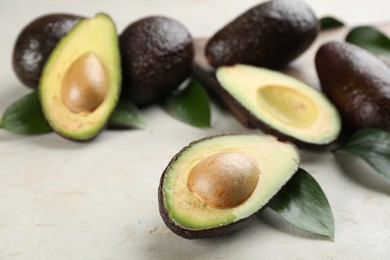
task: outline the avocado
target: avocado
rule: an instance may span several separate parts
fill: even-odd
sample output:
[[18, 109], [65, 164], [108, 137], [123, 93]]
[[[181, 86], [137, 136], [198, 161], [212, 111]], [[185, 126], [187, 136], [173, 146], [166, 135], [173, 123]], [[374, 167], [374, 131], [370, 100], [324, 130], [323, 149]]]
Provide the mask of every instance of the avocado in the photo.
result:
[[42, 16], [37, 18], [24, 27], [18, 36], [14, 46], [13, 55], [13, 68], [16, 75], [23, 84], [34, 89], [38, 88], [40, 75], [48, 57], [60, 39], [70, 31], [83, 17], [71, 14], [57, 13]]
[[274, 195], [278, 192], [297, 170], [300, 160], [299, 153], [295, 146], [289, 143], [278, 141], [275, 137], [267, 135], [234, 135], [227, 134], [209, 137], [191, 143], [174, 156], [164, 171], [161, 177], [158, 194], [160, 215], [167, 226], [176, 234], [188, 239], [196, 239], [210, 237], [225, 234], [244, 226], [255, 214], [267, 204]]
[[215, 95], [245, 127], [258, 128], [265, 132], [276, 136], [281, 140], [289, 141], [302, 148], [318, 149], [322, 148], [336, 140], [341, 130], [340, 116], [332, 103], [319, 91], [294, 78], [279, 72], [248, 65], [237, 64], [233, 66], [223, 66], [217, 69], [214, 78], [194, 65], [194, 76], [209, 88]]
[[208, 41], [205, 52], [208, 62], [215, 67], [240, 63], [276, 69], [284, 66], [304, 52], [312, 43], [319, 32], [319, 23], [313, 11], [303, 2], [296, 0], [275, 0], [262, 3], [250, 9], [241, 15], [221, 29]]
[[120, 36], [120, 48], [122, 60], [123, 78], [123, 84], [122, 88], [123, 95], [129, 97], [137, 106], [143, 106], [151, 104], [163, 98], [179, 86], [191, 74], [191, 67], [194, 55], [194, 50], [192, 37], [188, 31], [182, 24], [175, 20], [167, 17], [159, 16], [150, 16], [137, 21], [131, 24], [124, 30]]
[[120, 94], [121, 73], [120, 66], [120, 55], [116, 28], [110, 17], [105, 14], [97, 14], [94, 18], [82, 20], [64, 37], [58, 43], [50, 55], [45, 65], [41, 76], [39, 88], [39, 96], [43, 112], [51, 127], [59, 134], [70, 139], [84, 141], [95, 137], [104, 127], [116, 105]]
[[316, 54], [315, 61], [317, 73], [321, 84], [322, 90], [333, 102], [340, 112], [341, 115], [347, 128], [354, 130], [371, 127], [379, 128], [390, 132], [390, 70], [386, 63], [378, 58], [378, 57], [359, 47], [345, 42], [328, 42], [321, 46]]

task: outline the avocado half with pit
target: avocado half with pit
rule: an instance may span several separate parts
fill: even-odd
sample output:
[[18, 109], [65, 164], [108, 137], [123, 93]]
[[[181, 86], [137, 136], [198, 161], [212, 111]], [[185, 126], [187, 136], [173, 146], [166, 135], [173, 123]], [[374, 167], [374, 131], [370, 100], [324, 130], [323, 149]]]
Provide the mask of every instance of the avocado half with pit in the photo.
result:
[[341, 130], [341, 123], [339, 114], [335, 107], [322, 92], [294, 78], [282, 73], [263, 68], [240, 64], [232, 66], [224, 66], [217, 69], [216, 74], [216, 78], [218, 82], [214, 88], [217, 95], [225, 104], [240, 122], [247, 127], [261, 128], [264, 132], [277, 136], [282, 140], [290, 141], [299, 146], [310, 148], [326, 145], [336, 140]]
[[178, 235], [190, 239], [205, 238], [227, 233], [241, 227], [250, 220], [253, 215], [266, 205], [273, 196], [278, 192], [297, 170], [300, 160], [299, 153], [295, 146], [289, 143], [278, 141], [275, 137], [267, 135], [222, 135], [206, 138], [193, 142], [181, 150], [171, 161], [162, 174], [158, 193], [160, 214], [168, 228]]
[[51, 54], [45, 66], [40, 80], [39, 91], [40, 100], [43, 112], [51, 127], [59, 134], [67, 138], [81, 141], [93, 138], [103, 129], [115, 107], [119, 97], [121, 80], [120, 57], [116, 28], [110, 17], [105, 14], [97, 14], [94, 18], [82, 20], [64, 37], [59, 42]]

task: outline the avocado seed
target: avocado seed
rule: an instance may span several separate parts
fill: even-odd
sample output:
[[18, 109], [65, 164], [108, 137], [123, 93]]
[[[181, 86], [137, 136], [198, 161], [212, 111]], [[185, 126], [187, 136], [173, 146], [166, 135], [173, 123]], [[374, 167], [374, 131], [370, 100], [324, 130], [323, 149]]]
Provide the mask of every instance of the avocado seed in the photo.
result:
[[253, 158], [241, 152], [222, 152], [210, 156], [204, 159], [195, 166], [191, 171], [188, 178], [188, 186], [192, 193], [205, 203], [208, 206], [216, 208], [231, 208], [239, 205], [245, 201], [253, 192], [256, 187], [260, 173], [257, 163]]
[[76, 59], [70, 66], [64, 76], [62, 83], [61, 95], [62, 101], [67, 108], [73, 113], [88, 112], [94, 111], [103, 101], [107, 90], [107, 76], [100, 60], [94, 53], [88, 52]]

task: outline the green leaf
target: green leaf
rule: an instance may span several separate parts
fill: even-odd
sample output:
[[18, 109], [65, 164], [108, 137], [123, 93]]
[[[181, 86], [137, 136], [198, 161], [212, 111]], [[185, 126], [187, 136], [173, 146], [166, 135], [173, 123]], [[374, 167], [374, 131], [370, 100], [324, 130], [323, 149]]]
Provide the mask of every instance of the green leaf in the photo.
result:
[[[26, 95], [12, 104], [5, 110], [0, 124], [0, 128], [16, 134], [25, 135], [32, 135], [48, 133], [53, 131], [51, 127], [47, 122], [42, 112], [37, 91], [35, 91]], [[130, 101], [124, 100], [120, 100], [111, 118], [108, 126], [111, 128], [132, 128], [137, 127], [141, 128], [145, 126], [137, 108]]]
[[108, 127], [112, 129], [118, 129], [139, 128], [143, 128], [144, 126], [144, 122], [137, 107], [129, 100], [120, 99], [118, 103], [116, 108], [113, 113], [109, 122]]
[[180, 120], [191, 125], [198, 127], [210, 127], [211, 115], [210, 104], [208, 96], [202, 85], [196, 81], [192, 81], [185, 89], [179, 92], [174, 93], [165, 100], [165, 106], [168, 112]]
[[341, 27], [345, 26], [343, 25], [345, 24], [341, 21], [333, 17], [327, 16], [320, 19], [321, 30], [331, 29]]
[[25, 135], [31, 135], [47, 133], [52, 131], [52, 129], [46, 120], [41, 109], [37, 90], [33, 92], [28, 94], [16, 101], [7, 108], [4, 113], [1, 120], [0, 127], [8, 131], [16, 134]]
[[344, 151], [352, 154], [362, 159], [366, 162], [378, 173], [390, 182], [390, 133], [382, 130], [371, 128], [367, 128], [361, 130], [357, 132], [345, 143], [334, 151]]
[[327, 199], [319, 184], [315, 180], [312, 176], [302, 169], [299, 169], [283, 188], [276, 195], [269, 203], [268, 206], [287, 221], [297, 227], [308, 232], [326, 237], [333, 238], [334, 236], [334, 220], [331, 208]]
[[377, 55], [382, 56], [386, 56], [390, 55], [390, 40], [385, 34], [370, 26], [359, 26], [361, 27], [356, 27], [350, 30], [350, 31], [346, 37], [346, 41], [353, 44], [357, 45]]

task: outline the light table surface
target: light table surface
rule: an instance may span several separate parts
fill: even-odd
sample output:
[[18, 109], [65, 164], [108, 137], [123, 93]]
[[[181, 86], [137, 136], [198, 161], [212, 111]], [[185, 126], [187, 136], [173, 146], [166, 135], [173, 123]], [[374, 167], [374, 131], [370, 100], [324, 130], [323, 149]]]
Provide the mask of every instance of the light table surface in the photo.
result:
[[[300, 231], [286, 223], [270, 210], [266, 210], [244, 229], [227, 236], [212, 239], [191, 241], [180, 238], [166, 228], [158, 212], [157, 190], [161, 173], [173, 155], [190, 142], [201, 137], [222, 133], [259, 133], [259, 130], [246, 130], [227, 112], [213, 105], [211, 129], [199, 129], [184, 124], [169, 116], [156, 104], [142, 111], [146, 126], [144, 130], [118, 131], [105, 131], [95, 140], [89, 143], [78, 143], [63, 139], [54, 134], [29, 137], [18, 136], [0, 130], [0, 259], [390, 259], [390, 185], [371, 172], [364, 164], [347, 156], [302, 151], [303, 167], [313, 175], [325, 191], [332, 207], [335, 219], [336, 231], [334, 242], [319, 238]], [[89, 16], [102, 11], [111, 15], [120, 32], [130, 23], [142, 17], [159, 14], [178, 19], [190, 30], [194, 37], [208, 37], [227, 22], [260, 1], [212, 0], [196, 0], [98, 1], [0, 0], [0, 114], [15, 100], [30, 91], [17, 80], [12, 70], [11, 59], [13, 45], [20, 30], [29, 22], [38, 16], [53, 12], [67, 12]], [[351, 25], [389, 22], [390, 0], [357, 1], [347, 0], [307, 0], [319, 17], [330, 14], [340, 18]]]

